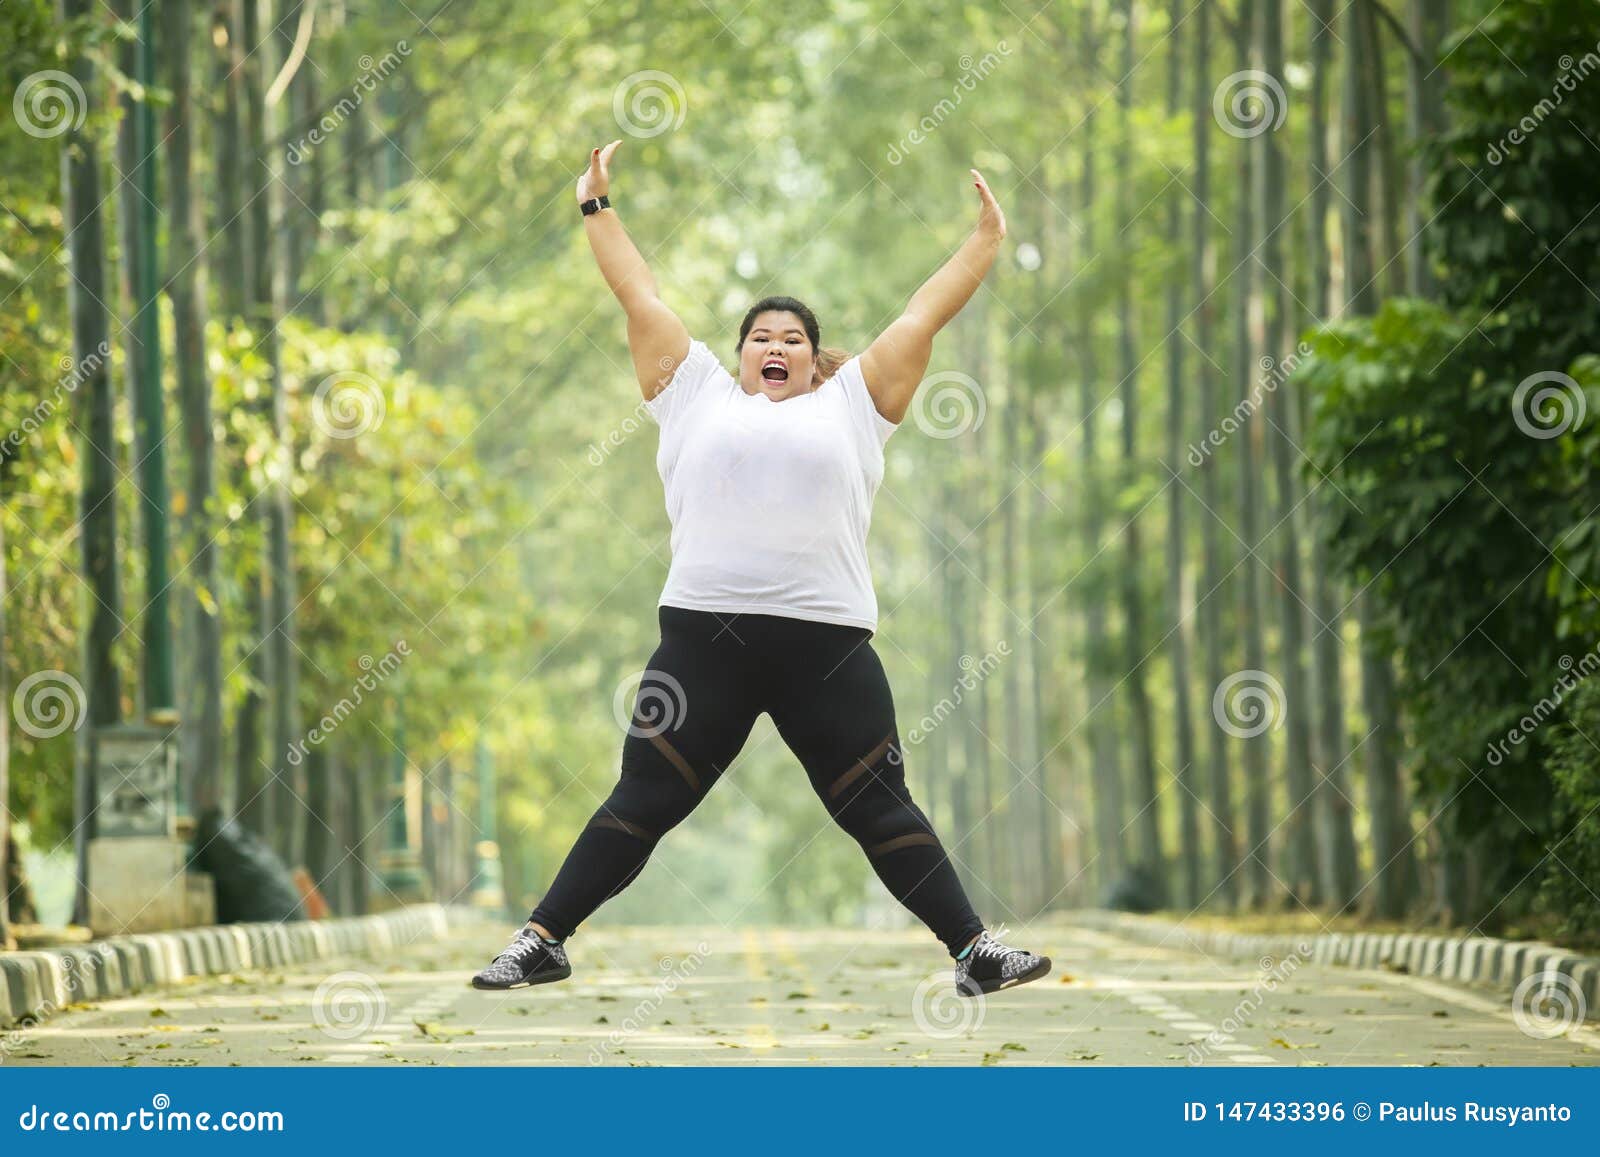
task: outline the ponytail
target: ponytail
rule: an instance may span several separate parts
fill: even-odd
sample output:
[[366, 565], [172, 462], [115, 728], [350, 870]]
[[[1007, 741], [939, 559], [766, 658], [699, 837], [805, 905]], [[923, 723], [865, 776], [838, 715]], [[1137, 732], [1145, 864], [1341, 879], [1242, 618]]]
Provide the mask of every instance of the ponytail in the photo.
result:
[[821, 347], [815, 351], [815, 361], [820, 381], [825, 381], [832, 377], [847, 360], [852, 356], [848, 351], [834, 347]]

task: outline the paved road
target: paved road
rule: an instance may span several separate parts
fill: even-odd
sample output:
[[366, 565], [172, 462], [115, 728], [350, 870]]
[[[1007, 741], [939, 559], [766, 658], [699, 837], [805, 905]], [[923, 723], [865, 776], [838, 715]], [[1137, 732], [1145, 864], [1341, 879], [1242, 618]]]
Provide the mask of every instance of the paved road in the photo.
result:
[[466, 980], [502, 943], [508, 930], [489, 926], [455, 934], [452, 942], [415, 945], [382, 962], [351, 958], [265, 974], [201, 979], [168, 990], [66, 1011], [25, 1034], [0, 1037], [0, 1063], [17, 1065], [718, 1064], [775, 1063], [1073, 1065], [1600, 1065], [1600, 1034], [1592, 1024], [1555, 1039], [1537, 1039], [1517, 1027], [1507, 995], [1396, 974], [1269, 962], [1228, 962], [1140, 945], [1065, 924], [1041, 924], [1012, 939], [1052, 954], [1056, 970], [1043, 981], [976, 1003], [950, 994], [947, 963], [924, 931], [807, 930], [587, 929], [570, 943], [576, 974], [566, 983], [506, 994], [475, 993]]

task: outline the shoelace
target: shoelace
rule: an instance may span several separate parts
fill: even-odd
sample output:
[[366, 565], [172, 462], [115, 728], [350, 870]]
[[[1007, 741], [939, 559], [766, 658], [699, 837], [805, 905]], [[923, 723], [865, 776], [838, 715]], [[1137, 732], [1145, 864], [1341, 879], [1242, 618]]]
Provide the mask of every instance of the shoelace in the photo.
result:
[[1021, 951], [1007, 946], [996, 939], [992, 935], [984, 934], [974, 948], [974, 952], [994, 959], [998, 961], [1011, 954]]
[[524, 957], [533, 952], [541, 945], [533, 937], [518, 934], [513, 940], [495, 959], [494, 963], [499, 963], [508, 959], [517, 963], [521, 963]]

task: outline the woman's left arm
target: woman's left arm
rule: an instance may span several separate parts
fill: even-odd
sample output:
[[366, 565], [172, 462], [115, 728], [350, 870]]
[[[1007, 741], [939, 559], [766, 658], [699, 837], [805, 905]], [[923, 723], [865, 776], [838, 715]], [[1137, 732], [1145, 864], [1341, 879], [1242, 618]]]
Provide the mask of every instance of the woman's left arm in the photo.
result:
[[965, 306], [990, 268], [1006, 232], [1005, 217], [981, 173], [971, 170], [982, 203], [977, 227], [957, 251], [917, 290], [901, 315], [884, 330], [861, 355], [860, 368], [878, 413], [891, 422], [901, 421], [924, 374], [931, 355], [933, 337]]

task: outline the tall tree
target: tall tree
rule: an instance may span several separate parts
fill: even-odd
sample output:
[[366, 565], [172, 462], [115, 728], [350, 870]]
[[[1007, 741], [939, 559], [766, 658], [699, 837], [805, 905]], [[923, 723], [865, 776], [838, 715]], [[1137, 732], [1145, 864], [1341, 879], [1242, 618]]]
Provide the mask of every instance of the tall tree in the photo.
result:
[[257, 644], [267, 649], [271, 683], [272, 728], [268, 762], [273, 777], [269, 800], [268, 832], [291, 862], [300, 862], [304, 827], [304, 776], [286, 757], [297, 737], [298, 652], [294, 642], [295, 595], [291, 548], [292, 509], [288, 476], [293, 467], [277, 327], [283, 306], [278, 251], [283, 239], [275, 226], [282, 218], [278, 176], [278, 150], [268, 123], [273, 119], [267, 97], [272, 35], [264, 26], [260, 0], [243, 0], [242, 19], [246, 57], [245, 95], [251, 202], [250, 248], [255, 258], [254, 279], [249, 300], [253, 325], [271, 380], [265, 399], [273, 435], [273, 459], [264, 493], [267, 561], [265, 571], [265, 633]]
[[[1097, 446], [1100, 373], [1096, 329], [1097, 304], [1091, 293], [1082, 293], [1077, 321], [1079, 358], [1080, 454], [1083, 495], [1082, 510], [1084, 565], [1078, 574], [1085, 627], [1085, 677], [1089, 713], [1086, 722], [1090, 740], [1099, 882], [1106, 885], [1116, 880], [1124, 864], [1123, 840], [1125, 807], [1121, 759], [1115, 723], [1116, 704], [1103, 676], [1109, 651], [1101, 577], [1105, 571], [1100, 562], [1104, 523], [1104, 509]], [[1092, 105], [1082, 121], [1082, 153], [1079, 202], [1084, 220], [1082, 246], [1091, 261], [1098, 259], [1094, 218], [1097, 190], [1094, 148], [1096, 116]], [[1099, 42], [1092, 7], [1086, 6], [1083, 16], [1082, 46], [1086, 76], [1099, 73]]]
[[[1021, 493], [1024, 486], [1021, 431], [1023, 410], [1021, 358], [1006, 355], [1016, 349], [991, 335], [986, 347], [997, 352], [990, 364], [996, 375], [987, 378], [991, 391], [998, 393], [1001, 442], [999, 484], [1003, 490], [1000, 500], [1000, 572], [1001, 630], [997, 638], [1006, 640], [1013, 652], [1000, 671], [1004, 711], [1004, 757], [1010, 769], [1006, 792], [1006, 837], [1011, 881], [1022, 891], [1013, 893], [1019, 911], [1025, 911], [1042, 876], [1034, 812], [1042, 803], [1033, 787], [1027, 752], [1024, 686], [1026, 644], [1032, 625], [1025, 613]], [[992, 330], [999, 318], [986, 308], [986, 322]]]
[[[1349, 751], [1341, 669], [1341, 610], [1324, 535], [1313, 528], [1311, 535], [1312, 698], [1316, 720], [1313, 764], [1321, 889], [1324, 902], [1337, 912], [1345, 909], [1357, 893], [1357, 861], [1347, 763]], [[1328, 238], [1331, 201], [1327, 111], [1334, 15], [1332, 0], [1310, 0], [1309, 176], [1307, 248], [1307, 300], [1313, 325], [1330, 315], [1331, 277]], [[1318, 481], [1306, 503], [1314, 522], [1327, 517], [1330, 504], [1339, 500], [1337, 492]], [[1293, 379], [1283, 389], [1299, 389]]]
[[[10, 761], [9, 734], [10, 710], [0, 709], [0, 952], [15, 948], [10, 933], [10, 882], [8, 866], [12, 852], [12, 817], [10, 807], [9, 768]], [[4, 512], [0, 509], [0, 705], [9, 705], [11, 699], [7, 671], [8, 645], [6, 610], [8, 592], [6, 562]], [[0, 464], [0, 487], [4, 482], [4, 466]]]
[[[62, 137], [62, 193], [71, 278], [69, 290], [74, 371], [81, 380], [78, 426], [84, 433], [79, 514], [82, 567], [92, 603], [83, 640], [89, 724], [99, 728], [121, 720], [121, 687], [114, 647], [122, 627], [115, 483], [118, 474], [114, 392], [109, 372], [110, 354], [99, 159], [96, 150], [93, 99], [98, 83], [90, 56], [77, 51], [68, 68], [86, 98], [83, 118]], [[74, 781], [74, 840], [77, 884], [73, 921], [88, 923], [87, 846], [93, 804], [86, 743], [80, 741]], [[90, 0], [62, 0], [62, 16], [71, 23], [90, 15]]]
[[[1442, 63], [1437, 57], [1450, 20], [1450, 0], [1409, 0], [1407, 10], [1411, 43], [1407, 55], [1406, 107], [1408, 134], [1412, 142], [1422, 142], [1442, 132], [1445, 128]], [[1425, 235], [1429, 212], [1423, 188], [1426, 165], [1421, 148], [1412, 148], [1408, 157], [1405, 205], [1405, 232], [1408, 239], [1407, 291], [1411, 296], [1433, 298], [1438, 282], [1430, 264]]]
[[212, 12], [211, 41], [213, 48], [210, 94], [212, 117], [209, 147], [212, 154], [211, 171], [215, 196], [206, 201], [211, 207], [211, 241], [207, 248], [223, 321], [230, 326], [243, 316], [251, 278], [247, 241], [248, 224], [241, 196], [243, 173], [241, 152], [243, 67], [238, 0], [216, 0]]
[[[1167, 570], [1167, 601], [1172, 624], [1169, 634], [1173, 689], [1175, 779], [1178, 785], [1180, 853], [1183, 904], [1192, 910], [1200, 903], [1202, 878], [1195, 745], [1192, 716], [1188, 618], [1184, 606], [1186, 559], [1186, 489], [1174, 479], [1168, 483]], [[1185, 368], [1181, 277], [1167, 276], [1165, 303], [1167, 386], [1167, 466], [1175, 472], [1183, 468], [1185, 416], [1184, 394], [1188, 386]], [[1177, 33], [1185, 9], [1182, 0], [1171, 0], [1169, 7], [1169, 55], [1166, 100], [1167, 115], [1175, 120], [1182, 114], [1183, 42]], [[1182, 198], [1171, 196], [1166, 204], [1166, 236], [1168, 251], [1175, 258], [1183, 252]]]
[[[1235, 317], [1232, 376], [1246, 414], [1233, 440], [1238, 445], [1238, 533], [1245, 556], [1240, 565], [1239, 616], [1245, 671], [1261, 673], [1265, 664], [1260, 581], [1260, 493], [1258, 440], [1262, 432], [1251, 397], [1256, 369], [1255, 351], [1261, 338], [1263, 270], [1258, 252], [1257, 229], [1272, 226], [1256, 219], [1251, 193], [1258, 163], [1255, 146], [1248, 131], [1240, 134], [1240, 191], [1236, 198]], [[1245, 872], [1246, 904], [1257, 909], [1266, 905], [1272, 891], [1268, 847], [1271, 829], [1271, 786], [1268, 774], [1270, 731], [1244, 738], [1247, 841], [1251, 850]], [[1234, 30], [1234, 52], [1242, 74], [1250, 72], [1252, 61], [1251, 44], [1255, 18], [1254, 0], [1240, 0]], [[1274, 114], [1269, 107], [1262, 113], [1269, 118]], [[1260, 674], [1250, 674], [1248, 680], [1260, 680]]]
[[[1409, 905], [1414, 880], [1412, 842], [1399, 760], [1400, 734], [1392, 660], [1373, 615], [1370, 598], [1358, 598], [1361, 645], [1362, 702], [1370, 732], [1364, 746], [1374, 863], [1372, 914], [1385, 918], [1399, 917]], [[1372, 50], [1377, 34], [1369, 0], [1356, 0], [1347, 8], [1343, 23], [1346, 50], [1341, 110], [1345, 148], [1341, 238], [1344, 260], [1345, 312], [1351, 316], [1369, 317], [1376, 311], [1377, 295], [1373, 273], [1376, 212], [1373, 207], [1373, 159], [1381, 85], [1376, 82]]]
[[[1154, 726], [1146, 682], [1143, 591], [1140, 579], [1143, 561], [1138, 509], [1130, 510], [1123, 529], [1123, 563], [1120, 581], [1123, 616], [1123, 657], [1134, 763], [1139, 857], [1159, 894], [1151, 900], [1164, 903], [1167, 883], [1159, 813], [1159, 792], [1153, 746]], [[1117, 280], [1117, 314], [1119, 393], [1121, 404], [1121, 468], [1125, 492], [1134, 493], [1138, 480], [1138, 353], [1136, 347], [1131, 260], [1122, 261]], [[1116, 158], [1116, 201], [1121, 219], [1120, 237], [1124, 252], [1131, 252], [1135, 207], [1132, 153], [1132, 88], [1135, 69], [1135, 14], [1132, 0], [1121, 0], [1121, 61], [1118, 88], [1119, 131]]]
[[[1221, 413], [1217, 375], [1209, 352], [1219, 348], [1214, 299], [1216, 292], [1216, 250], [1211, 231], [1210, 139], [1214, 124], [1210, 78], [1212, 0], [1199, 0], [1194, 11], [1194, 63], [1191, 94], [1192, 145], [1194, 153], [1194, 201], [1191, 254], [1193, 290], [1198, 303], [1193, 311], [1194, 345], [1203, 354], [1195, 363], [1200, 410], [1205, 422], [1219, 422]], [[1225, 645], [1222, 628], [1223, 588], [1225, 581], [1221, 512], [1223, 508], [1219, 461], [1215, 453], [1204, 453], [1199, 467], [1200, 499], [1205, 511], [1201, 524], [1202, 588], [1197, 603], [1205, 688], [1215, 690], [1226, 677]], [[1225, 908], [1236, 903], [1240, 862], [1235, 824], [1227, 733], [1214, 723], [1203, 730], [1207, 738], [1207, 780], [1212, 831], [1214, 894]]]
[[173, 308], [177, 380], [187, 452], [186, 537], [189, 551], [186, 613], [191, 623], [192, 649], [187, 657], [192, 745], [189, 754], [188, 790], [197, 812], [221, 803], [222, 689], [220, 574], [215, 539], [214, 482], [214, 442], [210, 384], [206, 361], [204, 267], [200, 260], [198, 207], [193, 196], [192, 130], [195, 117], [192, 89], [192, 0], [167, 0], [163, 7], [163, 44], [171, 96], [166, 113], [169, 208], [167, 289]]
[[[1262, 232], [1259, 253], [1262, 271], [1265, 353], [1261, 363], [1270, 376], [1262, 384], [1266, 398], [1264, 435], [1271, 452], [1276, 495], [1277, 599], [1280, 623], [1279, 667], [1284, 694], [1288, 809], [1281, 828], [1285, 883], [1303, 903], [1316, 903], [1317, 891], [1314, 798], [1310, 752], [1311, 716], [1306, 684], [1299, 534], [1296, 520], [1300, 505], [1300, 490], [1295, 469], [1296, 446], [1289, 391], [1278, 388], [1293, 331], [1289, 282], [1281, 240], [1287, 226], [1285, 206], [1286, 167], [1276, 131], [1270, 126], [1254, 138], [1259, 150], [1254, 192]], [[1255, 0], [1261, 71], [1276, 84], [1284, 74], [1282, 0]]]
[[[256, 338], [272, 377], [268, 397], [277, 391], [278, 369], [276, 319], [272, 309], [272, 198], [270, 171], [262, 164], [261, 143], [265, 137], [265, 96], [267, 55], [259, 34], [260, 17], [257, 0], [235, 0], [232, 22], [239, 48], [231, 55], [237, 84], [225, 88], [224, 123], [218, 126], [219, 165], [229, 161], [226, 129], [237, 125], [243, 142], [235, 159], [242, 208], [232, 217], [243, 225], [238, 244], [243, 257], [233, 273], [231, 295]], [[263, 756], [263, 719], [272, 672], [269, 637], [273, 621], [265, 549], [247, 560], [241, 582], [244, 597], [245, 687], [238, 701], [233, 729], [235, 764], [235, 808], [243, 824], [270, 842], [278, 842], [278, 787], [275, 780], [276, 755], [270, 764]], [[236, 483], [242, 491], [250, 490], [243, 453], [235, 453]]]

